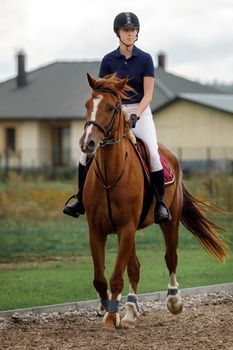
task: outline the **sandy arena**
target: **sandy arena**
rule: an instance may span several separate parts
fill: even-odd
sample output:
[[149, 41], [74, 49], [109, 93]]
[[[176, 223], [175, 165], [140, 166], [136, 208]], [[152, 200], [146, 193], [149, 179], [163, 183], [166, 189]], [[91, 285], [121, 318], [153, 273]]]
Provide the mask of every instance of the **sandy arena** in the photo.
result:
[[[233, 292], [220, 292], [199, 295], [183, 299], [185, 310], [178, 316], [170, 315], [165, 306], [165, 302], [157, 301], [140, 303], [140, 316], [135, 329], [127, 329], [119, 328], [114, 334], [102, 332], [102, 318], [98, 317], [94, 309], [87, 310], [71, 311], [62, 314], [58, 313], [42, 314], [15, 314], [10, 318], [0, 318], [0, 350], [64, 350], [68, 349], [87, 350], [93, 349], [100, 350], [108, 349], [115, 350], [146, 350], [158, 349], [163, 350], [190, 350], [194, 349], [203, 350], [224, 349], [233, 350]], [[124, 313], [124, 306], [121, 306], [120, 313]]]

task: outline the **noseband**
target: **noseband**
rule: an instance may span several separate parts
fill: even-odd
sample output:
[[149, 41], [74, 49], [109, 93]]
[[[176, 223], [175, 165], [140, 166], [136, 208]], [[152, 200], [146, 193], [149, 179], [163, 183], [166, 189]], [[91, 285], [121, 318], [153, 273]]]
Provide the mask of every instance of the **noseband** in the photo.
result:
[[104, 135], [104, 139], [100, 142], [100, 145], [103, 146], [107, 144], [113, 144], [118, 142], [122, 139], [120, 138], [112, 138], [111, 139], [114, 128], [114, 126], [118, 112], [120, 112], [122, 106], [121, 101], [118, 95], [113, 91], [109, 89], [100, 88], [100, 89], [93, 90], [93, 92], [100, 93], [109, 93], [117, 97], [117, 102], [114, 108], [113, 115], [111, 120], [108, 126], [105, 129], [102, 125], [95, 121], [87, 121], [84, 127], [85, 130], [87, 126], [92, 125], [96, 126], [103, 134]]

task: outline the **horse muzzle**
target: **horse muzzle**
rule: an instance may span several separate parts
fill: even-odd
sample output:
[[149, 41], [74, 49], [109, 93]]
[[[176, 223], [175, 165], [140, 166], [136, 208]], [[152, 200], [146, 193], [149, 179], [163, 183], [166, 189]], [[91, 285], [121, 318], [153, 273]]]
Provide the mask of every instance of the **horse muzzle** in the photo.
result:
[[83, 153], [89, 154], [93, 154], [95, 152], [99, 145], [99, 141], [93, 138], [86, 138], [84, 133], [84, 135], [80, 138], [79, 144], [81, 149]]

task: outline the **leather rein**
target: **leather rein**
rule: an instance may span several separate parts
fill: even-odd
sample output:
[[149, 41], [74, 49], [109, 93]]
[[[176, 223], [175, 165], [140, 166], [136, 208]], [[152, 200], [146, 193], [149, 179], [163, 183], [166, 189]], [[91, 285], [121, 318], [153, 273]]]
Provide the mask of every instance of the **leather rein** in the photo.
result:
[[[100, 146], [103, 147], [106, 145], [112, 145], [118, 143], [125, 137], [127, 133], [124, 133], [121, 137], [117, 137], [113, 138], [112, 136], [114, 131], [114, 127], [115, 123], [118, 113], [122, 111], [122, 106], [121, 101], [118, 95], [113, 91], [109, 89], [103, 89], [95, 89], [93, 92], [110, 93], [117, 97], [117, 102], [114, 109], [112, 118], [108, 126], [105, 128], [96, 121], [89, 121], [85, 124], [84, 129], [89, 125], [93, 125], [97, 127], [104, 135], [104, 139], [100, 141]], [[115, 232], [117, 229], [113, 219], [111, 200], [110, 195], [110, 191], [115, 187], [122, 177], [125, 171], [126, 162], [127, 160], [128, 154], [126, 151], [125, 156], [125, 163], [123, 168], [119, 176], [117, 176], [115, 180], [110, 184], [107, 182], [107, 177], [106, 165], [104, 161], [104, 175], [97, 160], [94, 156], [94, 160], [96, 164], [96, 168], [94, 165], [94, 171], [96, 176], [102, 185], [106, 193], [106, 197], [109, 215], [110, 220]]]

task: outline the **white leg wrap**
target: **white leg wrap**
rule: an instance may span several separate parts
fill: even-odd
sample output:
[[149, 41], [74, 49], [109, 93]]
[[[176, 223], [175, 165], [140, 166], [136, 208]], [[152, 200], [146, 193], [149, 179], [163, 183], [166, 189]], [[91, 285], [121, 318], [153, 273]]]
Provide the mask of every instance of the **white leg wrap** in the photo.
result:
[[176, 276], [173, 272], [169, 277], [168, 292], [166, 300], [167, 307], [169, 311], [173, 314], [178, 314], [183, 311], [183, 304], [182, 299], [180, 295], [180, 290], [178, 289], [179, 285], [176, 279]]
[[124, 324], [131, 323], [131, 324], [135, 323], [137, 318], [139, 318], [139, 311], [137, 303], [137, 296], [134, 294], [128, 294], [128, 300], [126, 303], [126, 313], [121, 322]]
[[99, 316], [104, 316], [106, 314], [106, 310], [104, 306], [100, 303], [99, 307], [98, 305], [97, 314]]

